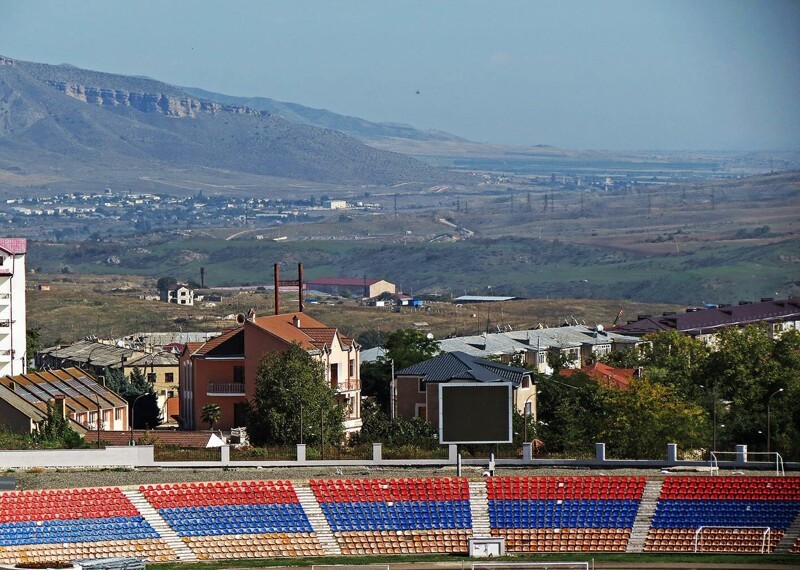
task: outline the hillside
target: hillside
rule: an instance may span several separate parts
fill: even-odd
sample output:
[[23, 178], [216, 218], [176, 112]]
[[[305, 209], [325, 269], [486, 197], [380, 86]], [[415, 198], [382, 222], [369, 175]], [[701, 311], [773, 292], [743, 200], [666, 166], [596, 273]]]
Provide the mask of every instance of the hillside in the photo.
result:
[[457, 142], [469, 142], [462, 138], [442, 131], [416, 129], [410, 125], [393, 123], [373, 122], [357, 117], [341, 115], [324, 109], [317, 109], [289, 102], [284, 102], [264, 97], [239, 97], [211, 92], [199, 88], [185, 87], [184, 91], [199, 98], [227, 105], [251, 108], [277, 115], [291, 122], [335, 130], [359, 139], [372, 142], [382, 139], [406, 139], [414, 141]]
[[55, 171], [64, 179], [90, 168], [96, 179], [113, 178], [115, 169], [135, 169], [148, 172], [161, 168], [186, 169], [209, 168], [292, 179], [342, 184], [388, 185], [403, 182], [431, 183], [452, 178], [451, 174], [401, 154], [374, 149], [340, 132], [290, 122], [276, 115], [242, 106], [228, 105], [193, 97], [178, 88], [150, 79], [94, 72], [69, 66], [53, 66], [0, 58], [0, 169], [34, 173]]

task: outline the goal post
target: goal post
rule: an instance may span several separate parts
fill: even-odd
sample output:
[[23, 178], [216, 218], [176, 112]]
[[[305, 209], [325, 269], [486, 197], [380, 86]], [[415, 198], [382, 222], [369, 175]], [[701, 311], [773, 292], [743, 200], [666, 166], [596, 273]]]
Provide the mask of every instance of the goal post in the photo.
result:
[[[746, 535], [746, 531], [757, 531], [752, 535], [757, 537], [760, 533], [760, 554], [768, 553], [770, 549], [771, 527], [746, 527], [724, 526], [701, 526], [696, 529], [694, 534], [693, 549], [694, 553], [704, 552], [703, 535], [704, 532], [713, 533], [717, 531], [723, 531], [727, 530], [734, 531], [727, 536], [735, 536], [740, 533]], [[720, 552], [714, 548], [713, 552]]]
[[491, 570], [495, 569], [506, 570], [589, 570], [590, 566], [590, 562], [570, 562], [511, 562], [510, 563], [476, 562], [472, 563], [471, 570]]

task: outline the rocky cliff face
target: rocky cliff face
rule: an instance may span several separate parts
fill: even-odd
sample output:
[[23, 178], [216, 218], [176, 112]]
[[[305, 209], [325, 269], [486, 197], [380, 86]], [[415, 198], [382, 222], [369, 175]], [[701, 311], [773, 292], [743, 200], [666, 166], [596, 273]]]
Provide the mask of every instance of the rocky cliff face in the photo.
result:
[[228, 113], [244, 115], [269, 116], [267, 112], [254, 110], [248, 107], [227, 105], [214, 102], [195, 99], [188, 96], [180, 97], [158, 93], [131, 92], [124, 90], [87, 86], [69, 82], [52, 80], [45, 83], [69, 96], [89, 104], [101, 106], [122, 106], [131, 107], [146, 113], [156, 113], [176, 117], [193, 117], [200, 113], [209, 113], [215, 115], [222, 113]]

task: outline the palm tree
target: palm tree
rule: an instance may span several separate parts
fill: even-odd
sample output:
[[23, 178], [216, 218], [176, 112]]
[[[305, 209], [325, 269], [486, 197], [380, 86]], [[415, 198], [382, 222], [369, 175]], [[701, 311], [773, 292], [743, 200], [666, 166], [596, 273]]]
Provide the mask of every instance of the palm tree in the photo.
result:
[[220, 420], [221, 414], [221, 410], [219, 404], [210, 403], [205, 405], [202, 409], [201, 415], [201, 419], [204, 423], [208, 423], [210, 427], [210, 430], [213, 430], [214, 424]]

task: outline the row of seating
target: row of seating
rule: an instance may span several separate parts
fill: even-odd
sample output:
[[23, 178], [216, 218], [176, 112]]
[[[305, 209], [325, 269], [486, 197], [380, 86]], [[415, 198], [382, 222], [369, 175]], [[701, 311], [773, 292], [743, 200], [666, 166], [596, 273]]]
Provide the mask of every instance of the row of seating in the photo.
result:
[[613, 477], [534, 478], [518, 478], [491, 478], [487, 480], [487, 496], [489, 500], [560, 499], [595, 499], [636, 500], [640, 499], [646, 483], [645, 478]]
[[13, 546], [31, 544], [69, 543], [90, 542], [114, 540], [136, 540], [154, 538], [158, 538], [158, 533], [140, 516], [135, 517], [119, 517], [111, 519], [75, 519], [63, 521], [56, 521], [50, 520], [40, 521], [17, 522], [0, 524], [0, 546]]
[[491, 535], [505, 538], [506, 551], [511, 553], [532, 552], [605, 551], [626, 551], [631, 529], [618, 529], [560, 528], [558, 529], [492, 529]]
[[411, 530], [403, 532], [383, 531], [351, 532], [336, 532], [334, 535], [343, 554], [348, 555], [424, 554], [431, 553], [466, 553], [468, 549], [468, 542], [472, 535], [472, 530], [442, 530], [432, 531]]
[[706, 478], [698, 477], [692, 478], [680, 477], [666, 478], [662, 488], [660, 499], [710, 499], [719, 500], [730, 499], [763, 500], [800, 501], [800, 478], [796, 477], [781, 478], [773, 477], [720, 477]]
[[436, 529], [470, 528], [472, 524], [469, 501], [452, 501], [384, 502], [372, 501], [357, 503], [321, 503], [321, 509], [334, 532], [342, 531]]
[[748, 528], [705, 528], [698, 537], [694, 529], [655, 529], [651, 530], [645, 542], [645, 551], [662, 551], [691, 552], [696, 548], [698, 552], [762, 552], [772, 552], [780, 541], [783, 535], [783, 531], [771, 531], [765, 541], [764, 529]]
[[101, 541], [89, 543], [65, 544], [30, 545], [7, 547], [0, 549], [0, 563], [10, 565], [17, 564], [21, 562], [43, 562], [57, 560], [71, 560], [89, 558], [133, 557], [143, 558], [151, 562], [163, 562], [177, 559], [175, 553], [162, 538], [154, 539], [118, 541]]
[[159, 512], [172, 529], [180, 536], [194, 536], [292, 532], [311, 532], [312, 528], [306, 515], [299, 503], [279, 504], [231, 505], [216, 507], [188, 507], [184, 509], [164, 509]]
[[696, 501], [686, 500], [660, 500], [656, 506], [656, 511], [651, 526], [653, 528], [697, 528], [701, 526], [769, 526], [775, 529], [786, 530], [800, 513], [800, 502], [790, 501], [783, 502], [777, 501], [742, 501], [700, 500]]
[[147, 500], [157, 509], [173, 508], [202, 505], [249, 504], [297, 503], [298, 499], [294, 487], [283, 482], [276, 483], [265, 481], [259, 481], [246, 484], [235, 484], [230, 483], [215, 485], [198, 485], [194, 487], [185, 484], [146, 486], [141, 486], [140, 490]]
[[0, 496], [0, 523], [32, 521], [43, 521], [55, 519], [72, 519], [135, 516], [140, 514], [119, 488], [101, 488], [96, 490], [88, 489], [75, 489], [71, 490], [3, 492]]
[[354, 480], [313, 480], [308, 483], [319, 503], [338, 502], [386, 501], [411, 500], [423, 501], [428, 500], [469, 500], [468, 482], [465, 478], [421, 479], [376, 479]]
[[541, 501], [533, 500], [511, 501], [489, 501], [489, 517], [492, 528], [545, 528], [568, 527], [609, 528], [632, 528], [638, 509], [638, 501], [629, 500], [577, 501]]
[[236, 535], [196, 538], [184, 538], [185, 545], [196, 554], [200, 560], [215, 559], [262, 558], [273, 557], [320, 556], [324, 554], [321, 544], [314, 533], [262, 533], [260, 534]]

